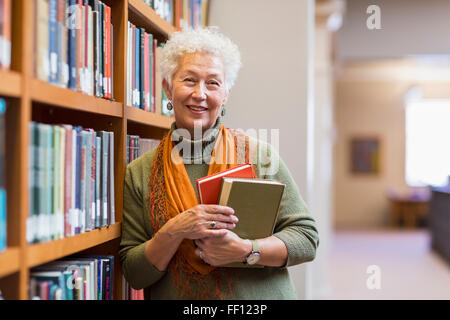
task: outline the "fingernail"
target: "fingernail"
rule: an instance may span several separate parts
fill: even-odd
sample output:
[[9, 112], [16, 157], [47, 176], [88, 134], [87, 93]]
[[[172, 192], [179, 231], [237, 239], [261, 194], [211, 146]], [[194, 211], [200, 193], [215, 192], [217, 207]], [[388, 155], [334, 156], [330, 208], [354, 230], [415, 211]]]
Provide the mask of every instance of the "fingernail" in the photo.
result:
[[232, 217], [233, 221], [237, 222], [240, 220], [235, 216], [233, 215]]

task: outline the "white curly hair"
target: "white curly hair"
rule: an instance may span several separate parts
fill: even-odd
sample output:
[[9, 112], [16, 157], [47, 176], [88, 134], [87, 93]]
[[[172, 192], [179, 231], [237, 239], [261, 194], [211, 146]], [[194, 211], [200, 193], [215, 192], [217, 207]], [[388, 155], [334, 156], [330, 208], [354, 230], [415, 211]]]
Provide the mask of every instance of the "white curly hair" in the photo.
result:
[[242, 65], [239, 49], [229, 38], [222, 34], [216, 26], [202, 27], [195, 29], [188, 29], [173, 33], [162, 49], [161, 58], [161, 77], [166, 80], [170, 88], [172, 87], [172, 78], [177, 70], [180, 57], [187, 53], [199, 52], [212, 54], [221, 58], [223, 62], [225, 71], [225, 83], [227, 91], [231, 89], [235, 82], [238, 72]]

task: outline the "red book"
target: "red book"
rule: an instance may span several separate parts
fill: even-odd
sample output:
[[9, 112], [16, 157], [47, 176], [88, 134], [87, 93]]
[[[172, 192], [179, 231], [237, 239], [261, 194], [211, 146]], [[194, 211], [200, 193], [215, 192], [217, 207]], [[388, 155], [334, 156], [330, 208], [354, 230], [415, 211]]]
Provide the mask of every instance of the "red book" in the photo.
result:
[[106, 98], [111, 99], [112, 97], [111, 92], [112, 94], [111, 85], [111, 62], [112, 64], [111, 57], [111, 40], [110, 42], [111, 36], [111, 9], [110, 7], [105, 5], [105, 28], [106, 32], [105, 36], [106, 42], [106, 81], [107, 93]]
[[198, 193], [199, 201], [202, 204], [217, 204], [220, 192], [223, 177], [248, 178], [254, 178], [256, 177], [253, 166], [250, 164], [243, 164], [245, 165], [240, 165], [231, 169], [227, 170], [208, 176], [196, 180], [196, 184]]
[[146, 32], [144, 35], [144, 74], [144, 93], [145, 111], [151, 112], [150, 111], [150, 100], [149, 93], [150, 95], [149, 70], [149, 61], [150, 57], [149, 56], [149, 36]]

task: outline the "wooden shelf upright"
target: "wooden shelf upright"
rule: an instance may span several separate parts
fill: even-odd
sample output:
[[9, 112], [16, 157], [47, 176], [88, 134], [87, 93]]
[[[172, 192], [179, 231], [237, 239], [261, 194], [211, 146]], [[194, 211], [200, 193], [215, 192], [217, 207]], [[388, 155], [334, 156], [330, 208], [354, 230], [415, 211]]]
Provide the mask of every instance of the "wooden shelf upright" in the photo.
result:
[[[122, 272], [118, 255], [123, 215], [123, 183], [126, 166], [126, 148], [127, 134], [140, 134], [147, 138], [159, 138], [170, 128], [173, 118], [136, 109], [126, 106], [127, 88], [126, 84], [127, 66], [127, 22], [129, 21], [151, 33], [160, 41], [165, 41], [177, 29], [160, 17], [141, 0], [102, 0], [111, 8], [114, 31], [113, 47], [114, 81], [113, 87], [115, 101], [111, 101], [56, 86], [36, 79], [33, 74], [34, 56], [34, 0], [12, 0], [12, 61], [10, 70], [0, 70], [0, 97], [5, 98], [7, 102], [6, 123], [6, 152], [5, 156], [7, 201], [7, 249], [0, 253], [0, 289], [5, 299], [29, 299], [28, 292], [29, 274], [32, 267], [76, 253], [110, 254], [115, 256], [114, 299], [122, 299]], [[26, 237], [26, 223], [28, 215], [29, 201], [28, 161], [29, 155], [29, 123], [35, 121], [57, 124], [62, 122], [102, 130], [114, 131], [115, 197], [116, 219], [115, 224], [71, 237], [44, 243], [28, 244]]]

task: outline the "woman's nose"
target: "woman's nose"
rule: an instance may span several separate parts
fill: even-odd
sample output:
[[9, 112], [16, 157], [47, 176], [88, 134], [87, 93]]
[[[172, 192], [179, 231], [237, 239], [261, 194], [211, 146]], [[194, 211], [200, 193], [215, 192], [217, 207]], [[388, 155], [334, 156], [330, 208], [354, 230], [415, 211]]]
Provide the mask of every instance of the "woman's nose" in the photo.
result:
[[200, 81], [194, 88], [193, 95], [192, 93], [193, 98], [199, 99], [203, 100], [206, 99], [205, 89], [204, 84], [203, 85]]

